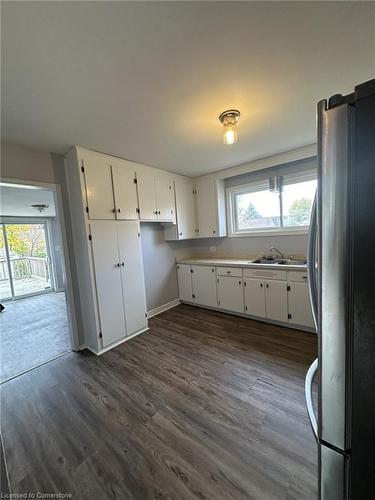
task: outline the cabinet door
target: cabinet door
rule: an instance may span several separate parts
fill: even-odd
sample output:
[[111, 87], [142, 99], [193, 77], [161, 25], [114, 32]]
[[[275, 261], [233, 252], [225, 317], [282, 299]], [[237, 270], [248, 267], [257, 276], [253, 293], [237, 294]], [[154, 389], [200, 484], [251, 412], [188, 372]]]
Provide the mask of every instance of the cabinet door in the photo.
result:
[[175, 182], [177, 218], [178, 234], [178, 239], [190, 239], [196, 237], [196, 219], [195, 204], [194, 183], [193, 179], [185, 178], [178, 178]]
[[173, 181], [172, 177], [164, 176], [156, 176], [155, 179], [156, 201], [157, 208], [158, 214], [158, 220], [162, 221], [171, 222], [175, 222], [175, 212], [174, 189]]
[[139, 225], [138, 221], [124, 221], [116, 224], [118, 237], [119, 251], [121, 267], [122, 285], [123, 294], [127, 335], [130, 335], [142, 329], [146, 328], [147, 324], [146, 313], [146, 305], [144, 275], [140, 231]]
[[135, 177], [135, 171], [125, 165], [123, 166], [112, 166], [113, 189], [114, 191], [116, 215], [116, 219], [132, 219], [137, 220], [138, 218], [137, 210], [138, 206], [137, 193], [136, 185], [134, 181]]
[[243, 282], [242, 278], [234, 277], [224, 277], [220, 276], [217, 281], [218, 304], [220, 308], [231, 311], [238, 312], [244, 312], [243, 286]]
[[198, 234], [202, 238], [217, 237], [219, 232], [217, 223], [218, 219], [217, 214], [217, 196], [215, 188], [215, 181], [210, 177], [201, 177], [196, 180], [196, 202]]
[[290, 289], [288, 293], [288, 298], [289, 314], [290, 316], [289, 321], [294, 324], [310, 327], [314, 328], [314, 324], [311, 309], [308, 287], [307, 283], [289, 283]]
[[151, 220], [149, 221], [157, 220], [156, 196], [155, 189], [155, 178], [152, 173], [144, 172], [137, 172], [137, 187], [140, 215], [140, 220]]
[[266, 317], [266, 307], [265, 288], [264, 284], [262, 280], [248, 278], [244, 280], [244, 290], [245, 312], [248, 314], [259, 317]]
[[192, 280], [192, 288], [193, 298], [195, 303], [207, 306], [213, 307], [217, 307], [217, 296], [216, 279], [215, 268], [211, 266], [191, 266], [192, 274], [191, 272]]
[[123, 302], [120, 263], [116, 227], [115, 223], [100, 221], [89, 224], [92, 238], [92, 248], [95, 276], [98, 305], [103, 348], [117, 341], [126, 336], [126, 331]]
[[179, 293], [179, 297], [182, 301], [186, 301], [193, 302], [192, 293], [192, 285], [191, 272], [190, 265], [184, 264], [177, 264], [177, 273]]
[[105, 160], [99, 159], [84, 160], [84, 172], [86, 192], [88, 207], [89, 210], [88, 215], [90, 219], [115, 219], [115, 207], [114, 203], [112, 182], [111, 169], [110, 165]]
[[275, 320], [283, 322], [288, 322], [288, 316], [287, 293], [287, 283], [284, 281], [275, 281], [272, 280], [265, 282], [266, 292], [266, 318]]

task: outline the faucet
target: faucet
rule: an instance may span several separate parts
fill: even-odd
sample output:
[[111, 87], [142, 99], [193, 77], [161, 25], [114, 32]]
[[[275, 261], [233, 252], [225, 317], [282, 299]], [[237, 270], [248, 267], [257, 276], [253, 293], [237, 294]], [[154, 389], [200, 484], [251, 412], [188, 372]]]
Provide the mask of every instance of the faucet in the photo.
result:
[[278, 253], [281, 257], [283, 260], [284, 256], [276, 247], [272, 246], [269, 249], [269, 251], [274, 251]]

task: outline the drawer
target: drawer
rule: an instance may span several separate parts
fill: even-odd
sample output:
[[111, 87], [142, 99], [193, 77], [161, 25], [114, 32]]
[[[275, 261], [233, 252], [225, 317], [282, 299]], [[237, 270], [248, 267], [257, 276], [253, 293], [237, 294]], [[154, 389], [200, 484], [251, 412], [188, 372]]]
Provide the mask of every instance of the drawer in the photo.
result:
[[259, 269], [249, 268], [245, 268], [244, 271], [244, 277], [247, 278], [271, 279], [280, 280], [285, 280], [286, 282], [287, 276], [287, 272], [282, 270], [278, 270], [266, 269], [263, 268]]
[[288, 274], [288, 281], [293, 282], [302, 282], [307, 283], [308, 279], [308, 277], [307, 270], [305, 271], [289, 271]]
[[217, 275], [220, 276], [226, 276], [241, 277], [242, 279], [242, 268], [230, 267], [217, 267]]

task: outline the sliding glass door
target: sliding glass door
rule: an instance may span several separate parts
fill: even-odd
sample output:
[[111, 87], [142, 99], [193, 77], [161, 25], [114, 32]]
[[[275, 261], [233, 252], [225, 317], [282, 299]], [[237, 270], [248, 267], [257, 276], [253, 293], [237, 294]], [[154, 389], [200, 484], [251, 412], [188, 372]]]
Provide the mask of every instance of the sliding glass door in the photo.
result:
[[3, 300], [33, 295], [53, 290], [53, 283], [50, 254], [48, 239], [48, 230], [46, 222], [31, 223], [27, 222], [19, 222], [15, 223], [6, 223], [1, 225], [0, 250], [0, 299]]

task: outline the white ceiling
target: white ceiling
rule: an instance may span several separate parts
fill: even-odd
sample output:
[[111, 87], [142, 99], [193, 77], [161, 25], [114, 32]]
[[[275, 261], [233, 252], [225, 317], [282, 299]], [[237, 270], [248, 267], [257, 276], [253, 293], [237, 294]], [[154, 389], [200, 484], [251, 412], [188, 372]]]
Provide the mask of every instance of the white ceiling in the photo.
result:
[[[63, 154], [71, 145], [76, 144], [168, 170], [194, 175], [246, 162], [250, 160], [315, 142], [315, 110], [317, 101], [334, 93], [350, 93], [355, 85], [373, 77], [375, 65], [375, 2], [64, 2], [2, 2], [3, 128], [4, 139]], [[241, 110], [239, 144], [224, 147], [218, 114], [229, 107]]]
[[[20, 187], [5, 185], [0, 185], [0, 215], [3, 216], [28, 217], [55, 217], [55, 212], [54, 195], [52, 191], [31, 187]], [[34, 204], [46, 204], [50, 207], [41, 213], [30, 205]]]

